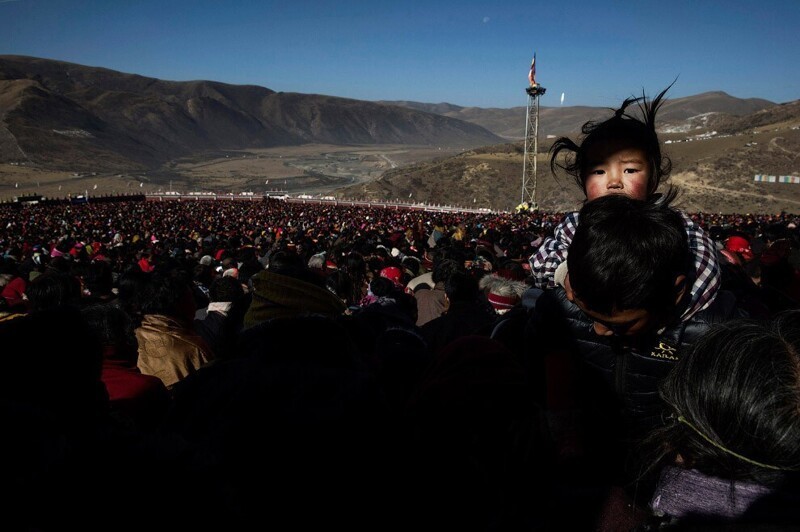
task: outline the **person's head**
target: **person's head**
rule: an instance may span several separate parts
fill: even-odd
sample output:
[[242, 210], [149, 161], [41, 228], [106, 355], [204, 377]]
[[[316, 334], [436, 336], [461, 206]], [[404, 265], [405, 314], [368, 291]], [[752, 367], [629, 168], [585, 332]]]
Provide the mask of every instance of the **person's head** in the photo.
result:
[[594, 331], [601, 336], [635, 336], [666, 325], [678, 314], [677, 309], [688, 287], [687, 276], [693, 270], [687, 235], [681, 215], [668, 205], [674, 196], [670, 195], [662, 202], [649, 202], [633, 199], [623, 195], [609, 195], [585, 204], [579, 215], [579, 223], [568, 253], [567, 295], [594, 323]]
[[96, 336], [104, 350], [104, 356], [111, 356], [115, 358], [136, 362], [138, 356], [138, 342], [134, 330], [134, 320], [121, 307], [107, 304], [93, 304], [82, 309], [81, 313], [89, 328]]
[[356, 303], [353, 296], [353, 279], [344, 270], [334, 270], [325, 278], [326, 288], [330, 291], [338, 296], [346, 305], [352, 305]]
[[216, 278], [212, 283], [209, 290], [209, 298], [211, 302], [238, 302], [244, 297], [245, 293], [240, 281], [234, 277], [230, 276], [224, 276]]
[[800, 371], [800, 311], [786, 311], [764, 321], [745, 319], [729, 321], [713, 326], [676, 364], [661, 386], [661, 396], [670, 409], [667, 425], [651, 434], [651, 442], [659, 448], [659, 462], [673, 463], [721, 478], [767, 484], [782, 477], [786, 471], [800, 471]]
[[745, 234], [741, 233], [731, 234], [725, 241], [723, 252], [723, 256], [732, 262], [741, 265], [754, 259], [754, 254], [751, 245], [750, 238]]
[[215, 271], [210, 262], [205, 263], [201, 262], [193, 266], [192, 271], [193, 280], [198, 283], [206, 287], [210, 286], [215, 276]]
[[270, 255], [267, 269], [272, 272], [291, 276], [299, 270], [305, 271], [306, 268], [301, 257], [293, 251], [279, 250]]
[[395, 284], [390, 278], [379, 276], [372, 279], [370, 283], [370, 290], [372, 294], [378, 297], [386, 297], [390, 295], [395, 288]]
[[[573, 178], [586, 195], [588, 202], [608, 194], [623, 194], [636, 199], [644, 200], [656, 193], [662, 181], [667, 179], [671, 170], [671, 160], [663, 155], [655, 126], [656, 113], [663, 103], [663, 99], [668, 87], [649, 102], [644, 94], [640, 97], [626, 99], [611, 118], [601, 122], [589, 121], [582, 126], [582, 137], [578, 143], [567, 137], [557, 138], [550, 150], [552, 172], [561, 167]], [[636, 102], [641, 117], [633, 116], [626, 112]], [[558, 158], [563, 152], [567, 157], [560, 163]]]
[[485, 294], [489, 302], [498, 314], [503, 314], [521, 302], [523, 292], [528, 288], [524, 282], [505, 278], [497, 274], [489, 274], [482, 277], [479, 281], [479, 287]]
[[459, 302], [466, 303], [471, 303], [479, 300], [480, 290], [478, 280], [474, 277], [463, 271], [454, 271], [445, 281], [444, 291], [450, 304]]
[[432, 281], [436, 284], [445, 282], [452, 274], [458, 271], [463, 271], [463, 264], [451, 259], [444, 259], [437, 262], [434, 267], [432, 273]]
[[396, 287], [403, 287], [403, 272], [401, 268], [396, 266], [388, 266], [381, 269], [378, 276], [389, 279]]
[[322, 277], [309, 270], [303, 257], [294, 251], [280, 250], [270, 255], [268, 265], [266, 269], [270, 272], [290, 277], [320, 286], [324, 285]]
[[[102, 350], [99, 341], [77, 308], [73, 306], [62, 305], [48, 308], [10, 320], [0, 322], [0, 341], [4, 354], [4, 369], [0, 374], [0, 401], [5, 413], [17, 410], [31, 421], [25, 424], [28, 430], [35, 426], [35, 433], [46, 434], [55, 426], [67, 431], [81, 431], [103, 419], [108, 411], [108, 394], [101, 380]], [[13, 437], [16, 431], [6, 429], [6, 436]], [[4, 424], [16, 417], [5, 415]]]
[[102, 260], [89, 262], [83, 271], [82, 279], [83, 279], [87, 293], [95, 298], [110, 298], [113, 293], [113, 276], [112, 269], [109, 263]]
[[31, 311], [38, 311], [66, 306], [79, 307], [81, 298], [81, 284], [79, 279], [69, 274], [55, 271], [50, 271], [37, 277], [30, 282], [26, 289], [25, 293], [30, 302]]
[[319, 272], [324, 274], [326, 265], [326, 253], [318, 253], [310, 257], [307, 263], [307, 267], [313, 271]]
[[122, 308], [137, 320], [141, 318], [141, 311], [146, 287], [152, 274], [146, 273], [137, 267], [132, 267], [125, 271], [118, 279], [118, 302]]
[[402, 259], [401, 263], [406, 273], [412, 278], [417, 276], [421, 273], [420, 271], [421, 265], [420, 261], [417, 257], [411, 256], [407, 256]]
[[143, 315], [164, 315], [190, 323], [196, 310], [196, 306], [190, 285], [185, 279], [178, 275], [160, 274], [153, 274], [145, 285], [141, 305], [141, 311]]
[[351, 252], [346, 255], [343, 260], [341, 266], [342, 269], [352, 276], [357, 277], [362, 277], [366, 275], [367, 266], [363, 254], [356, 252]]

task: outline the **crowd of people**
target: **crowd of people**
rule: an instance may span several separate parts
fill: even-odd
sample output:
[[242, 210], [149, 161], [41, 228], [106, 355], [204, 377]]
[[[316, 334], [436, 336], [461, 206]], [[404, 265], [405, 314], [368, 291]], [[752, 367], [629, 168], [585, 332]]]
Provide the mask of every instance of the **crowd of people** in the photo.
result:
[[[600, 327], [622, 330], [593, 312], [564, 318], [567, 295], [531, 273], [537, 249], [555, 232], [561, 213], [483, 215], [265, 202], [207, 201], [143, 202], [50, 207], [9, 205], [3, 206], [0, 340], [8, 362], [3, 397], [12, 427], [22, 424], [5, 455], [20, 461], [19, 518], [46, 530], [102, 509], [104, 520], [131, 513], [119, 497], [175, 467], [187, 502], [204, 489], [215, 493], [214, 505], [177, 512], [181, 498], [162, 486], [152, 495], [167, 498], [127, 518], [132, 528], [165, 507], [176, 523], [251, 523], [263, 519], [313, 524], [324, 517], [354, 526], [419, 527], [500, 528], [573, 526], [588, 529], [601, 522], [641, 523], [666, 508], [664, 495], [650, 510], [645, 486], [655, 493], [656, 479], [634, 475], [628, 460], [650, 431], [665, 430], [657, 386], [674, 365], [669, 350], [703, 337], [690, 319], [671, 345], [661, 341], [663, 359], [632, 360], [633, 367], [652, 378], [621, 401], [640, 415], [620, 422], [598, 414], [616, 412], [601, 379], [595, 382], [558, 348], [606, 340]], [[711, 236], [719, 259], [720, 289], [752, 318], [771, 318], [799, 308], [796, 216], [695, 215], [689, 218]], [[609, 279], [576, 280], [580, 265], [609, 253], [590, 247], [574, 255], [573, 288], [595, 309], [609, 293], [593, 295], [585, 288]], [[708, 473], [742, 482], [761, 477], [737, 476], [748, 465], [722, 453]], [[90, 496], [70, 496], [65, 475], [86, 474], [96, 485]], [[677, 422], [663, 456], [675, 456], [694, 431]], [[720, 444], [740, 436], [731, 427], [722, 435], [705, 418], [691, 422]], [[633, 236], [621, 221], [618, 238], [608, 246], [624, 247]], [[718, 448], [694, 437], [692, 453], [713, 452]], [[57, 435], [71, 443], [54, 457], [49, 446]], [[747, 459], [769, 462], [757, 440]], [[32, 495], [44, 481], [58, 502]], [[626, 443], [604, 437], [612, 428]], [[751, 323], [750, 334], [772, 334]], [[579, 390], [593, 390], [591, 405]], [[645, 432], [629, 436], [630, 425]], [[662, 299], [653, 308], [668, 308]]]
[[[459, 213], [282, 201], [134, 201], [51, 206], [10, 204], [0, 206], [0, 342], [5, 363], [0, 378], [4, 478], [12, 488], [4, 518], [12, 529], [302, 529], [322, 526], [377, 530], [643, 530], [711, 524], [792, 528], [800, 522], [797, 481], [800, 470], [800, 239], [797, 215], [685, 214], [672, 207], [668, 160], [661, 155], [653, 121], [666, 90], [653, 100], [631, 98], [607, 121], [585, 125], [581, 140], [557, 139], [552, 160], [573, 176], [588, 200], [578, 213]], [[630, 116], [638, 102], [642, 118]]]

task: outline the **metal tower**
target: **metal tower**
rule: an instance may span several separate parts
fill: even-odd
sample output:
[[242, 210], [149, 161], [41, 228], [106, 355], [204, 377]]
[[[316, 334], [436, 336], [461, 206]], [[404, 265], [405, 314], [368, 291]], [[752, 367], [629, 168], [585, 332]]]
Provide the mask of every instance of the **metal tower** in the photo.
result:
[[528, 102], [527, 107], [523, 173], [522, 180], [521, 205], [528, 203], [530, 209], [538, 209], [536, 194], [537, 182], [538, 125], [539, 117], [539, 97], [547, 91], [535, 81], [535, 53], [529, 76], [530, 85], [525, 89], [528, 96]]
[[538, 208], [536, 195], [537, 183], [538, 126], [539, 118], [539, 97], [545, 93], [546, 89], [538, 85], [525, 89], [528, 96], [528, 101], [526, 115], [526, 128], [525, 137], [524, 160], [522, 183], [521, 203], [528, 202], [532, 210]]

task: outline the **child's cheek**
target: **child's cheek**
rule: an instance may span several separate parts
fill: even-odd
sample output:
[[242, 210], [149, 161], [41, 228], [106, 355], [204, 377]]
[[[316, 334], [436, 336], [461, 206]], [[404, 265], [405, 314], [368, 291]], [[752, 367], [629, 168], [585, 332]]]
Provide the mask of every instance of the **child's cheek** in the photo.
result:
[[597, 179], [590, 178], [586, 182], [586, 196], [588, 201], [592, 201], [607, 194], [608, 192], [607, 188], [604, 183]]
[[612, 193], [623, 194], [634, 199], [641, 200], [646, 200], [648, 195], [647, 192], [647, 182], [638, 180], [625, 183], [622, 188], [615, 188], [609, 189], [605, 181], [598, 179], [589, 178], [586, 183], [586, 195], [588, 202], [598, 198]]
[[647, 182], [630, 182], [625, 188], [625, 194], [634, 199], [641, 200], [647, 200]]

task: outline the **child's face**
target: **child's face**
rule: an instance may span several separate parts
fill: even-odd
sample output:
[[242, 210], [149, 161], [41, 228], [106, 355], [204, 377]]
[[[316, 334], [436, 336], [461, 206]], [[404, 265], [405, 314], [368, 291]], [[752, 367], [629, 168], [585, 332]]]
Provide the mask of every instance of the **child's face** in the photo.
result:
[[606, 143], [593, 146], [587, 152], [586, 160], [587, 164], [584, 178], [587, 200], [591, 201], [599, 197], [611, 194], [624, 194], [634, 199], [645, 200], [648, 195], [648, 186], [651, 176], [651, 170], [645, 151], [639, 148]]

